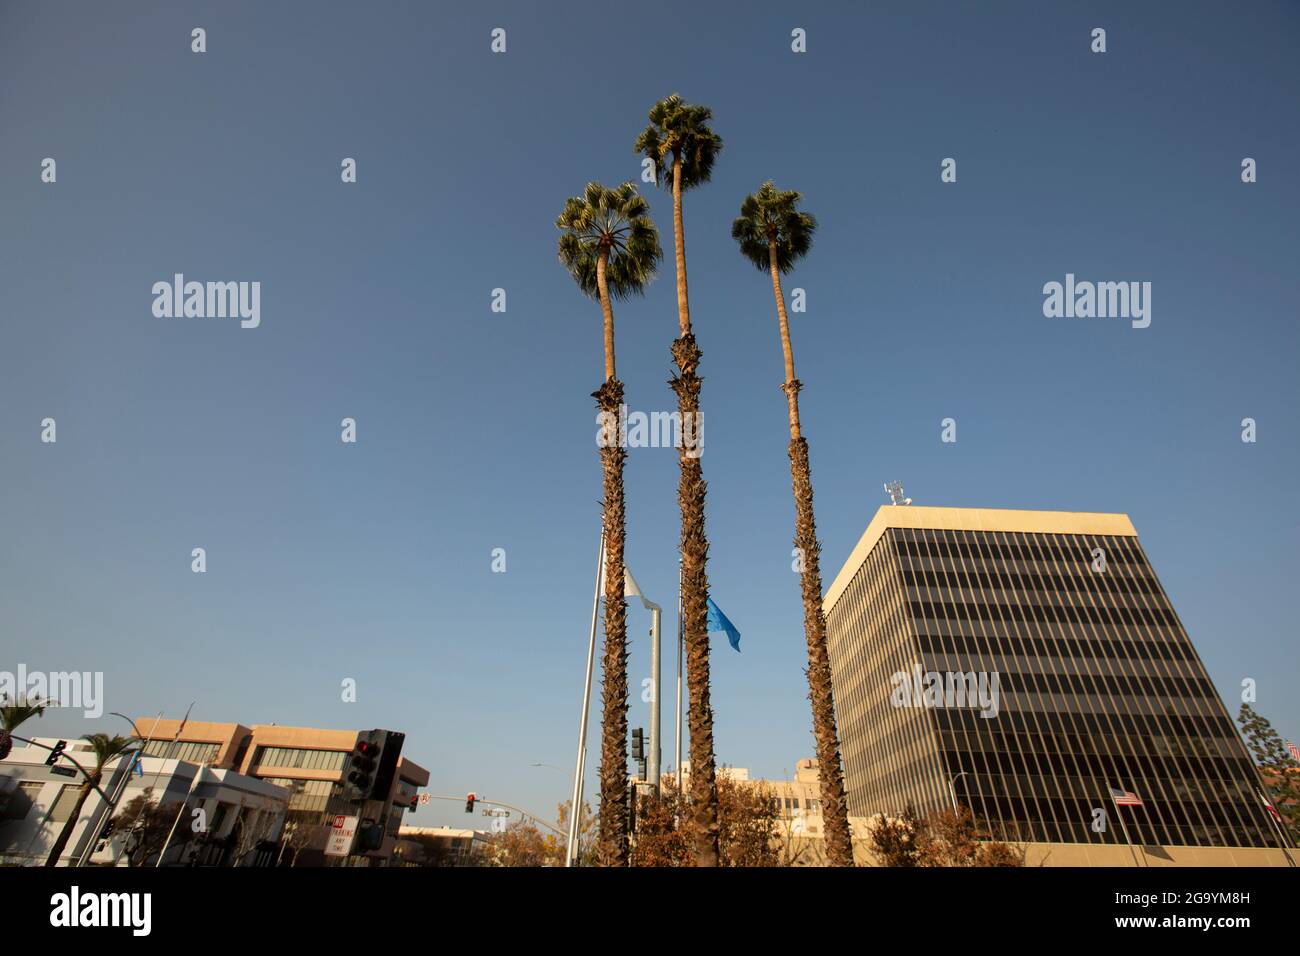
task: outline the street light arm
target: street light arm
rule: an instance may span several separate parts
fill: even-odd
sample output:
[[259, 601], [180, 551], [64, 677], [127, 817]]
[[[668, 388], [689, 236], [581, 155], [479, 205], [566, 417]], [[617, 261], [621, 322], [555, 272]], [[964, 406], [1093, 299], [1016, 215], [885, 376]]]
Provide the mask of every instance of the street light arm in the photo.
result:
[[[493, 806], [497, 806], [512, 810], [550, 830], [558, 836], [566, 836], [558, 828], [551, 825], [535, 814], [518, 807], [498, 801], [489, 800], [481, 798], [476, 795], [475, 802]], [[464, 802], [467, 798], [429, 794], [425, 794], [431, 799], [438, 799], [459, 802]]]
[[[58, 755], [69, 762], [86, 777], [85, 782], [90, 784], [93, 790], [99, 794], [107, 803], [110, 799], [97, 783], [91, 783], [92, 774], [85, 769], [85, 768], [65, 751]], [[53, 752], [54, 748], [40, 743], [34, 740], [12, 735], [12, 739]], [[135, 751], [123, 751], [119, 756], [124, 756]]]

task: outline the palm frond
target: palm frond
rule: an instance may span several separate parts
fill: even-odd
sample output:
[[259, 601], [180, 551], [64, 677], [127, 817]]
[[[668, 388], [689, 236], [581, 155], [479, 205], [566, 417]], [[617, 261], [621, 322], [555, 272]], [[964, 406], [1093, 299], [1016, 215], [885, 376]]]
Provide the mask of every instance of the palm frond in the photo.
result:
[[803, 195], [796, 191], [780, 191], [770, 179], [742, 201], [739, 217], [733, 221], [732, 236], [738, 243], [742, 255], [763, 272], [770, 269], [769, 245], [775, 240], [777, 269], [782, 273], [788, 273], [797, 261], [807, 255], [811, 248], [818, 221], [813, 215], [797, 209]]
[[568, 199], [555, 225], [563, 231], [558, 243], [559, 260], [571, 274], [582, 293], [593, 298], [598, 297], [597, 270], [601, 254], [607, 255], [606, 280], [611, 297], [620, 298], [643, 293], [645, 285], [652, 280], [662, 255], [657, 229], [650, 217], [648, 204], [631, 181], [611, 189], [592, 181], [585, 188], [582, 196]]
[[664, 188], [671, 188], [674, 161], [680, 159], [682, 167], [682, 190], [687, 190], [710, 180], [714, 163], [723, 146], [722, 139], [709, 127], [713, 112], [708, 107], [686, 104], [678, 94], [674, 93], [656, 103], [648, 113], [649, 124], [634, 143], [634, 151], [654, 160], [657, 183]]

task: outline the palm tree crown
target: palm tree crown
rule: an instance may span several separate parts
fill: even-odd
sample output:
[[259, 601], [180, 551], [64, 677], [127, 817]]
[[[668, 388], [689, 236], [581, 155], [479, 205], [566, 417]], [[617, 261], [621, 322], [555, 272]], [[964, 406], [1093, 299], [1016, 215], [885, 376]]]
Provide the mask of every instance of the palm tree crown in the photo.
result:
[[556, 227], [565, 231], [559, 241], [559, 259], [568, 270], [583, 293], [593, 298], [599, 298], [598, 267], [602, 254], [607, 257], [606, 278], [609, 293], [614, 299], [644, 293], [644, 287], [654, 276], [657, 264], [662, 255], [657, 229], [650, 218], [648, 204], [631, 182], [612, 190], [596, 182], [587, 183], [583, 196], [571, 197], [556, 220]]
[[635, 141], [634, 150], [654, 161], [657, 183], [671, 189], [674, 163], [670, 160], [680, 158], [682, 167], [680, 190], [684, 191], [709, 181], [715, 159], [723, 147], [723, 141], [708, 125], [713, 113], [708, 107], [686, 104], [679, 94], [671, 94], [655, 104], [648, 113], [649, 124]]
[[18, 696], [12, 700], [6, 696], [0, 699], [0, 729], [7, 731], [14, 731], [27, 720], [33, 717], [41, 716], [50, 702]]
[[740, 216], [733, 221], [732, 236], [739, 244], [741, 253], [760, 270], [766, 272], [771, 268], [771, 242], [776, 241], [776, 268], [782, 273], [789, 273], [795, 262], [810, 251], [817, 224], [814, 215], [797, 210], [802, 196], [798, 191], [780, 191], [771, 180], [763, 183], [757, 192], [746, 197], [741, 205]]
[[11, 700], [7, 695], [0, 698], [0, 760], [4, 760], [12, 750], [13, 736], [12, 732], [27, 720], [42, 715], [50, 701], [40, 701], [20, 695]]
[[137, 739], [132, 736], [125, 737], [99, 733], [86, 735], [82, 738], [90, 743], [96, 760], [95, 774], [102, 773], [104, 766], [110, 761], [137, 743]]

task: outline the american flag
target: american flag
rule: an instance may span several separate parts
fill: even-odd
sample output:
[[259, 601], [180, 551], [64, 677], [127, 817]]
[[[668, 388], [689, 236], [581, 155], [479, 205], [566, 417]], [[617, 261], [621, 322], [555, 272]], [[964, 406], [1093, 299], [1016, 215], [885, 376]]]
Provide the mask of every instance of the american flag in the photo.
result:
[[1114, 788], [1110, 788], [1110, 792], [1112, 799], [1116, 806], [1143, 806], [1141, 799], [1134, 793], [1130, 791]]
[[1297, 761], [1300, 761], [1300, 746], [1297, 746], [1294, 742], [1287, 741], [1286, 745], [1291, 757]]

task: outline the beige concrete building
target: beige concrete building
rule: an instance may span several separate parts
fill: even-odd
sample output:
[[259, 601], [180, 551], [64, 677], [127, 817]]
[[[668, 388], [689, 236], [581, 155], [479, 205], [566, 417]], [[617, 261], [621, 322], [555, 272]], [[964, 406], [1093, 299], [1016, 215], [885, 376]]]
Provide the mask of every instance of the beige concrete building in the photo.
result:
[[373, 736], [400, 751], [402, 735], [384, 731], [339, 730], [259, 724], [249, 725], [145, 717], [136, 720], [137, 731], [146, 738], [146, 755], [187, 760], [217, 768], [229, 768], [287, 789], [292, 795], [289, 808], [290, 824], [314, 831], [307, 845], [298, 851], [299, 866], [323, 864], [324, 831], [320, 828], [338, 815], [357, 815], [361, 805], [363, 820], [384, 828], [380, 849], [353, 854], [372, 863], [386, 863], [395, 849], [403, 816], [421, 787], [428, 786], [429, 772], [403, 754], [386, 768], [383, 755], [371, 772], [376, 786], [386, 782], [385, 790], [360, 804], [350, 798], [348, 779], [359, 762], [358, 745]]
[[[288, 808], [290, 791], [231, 769], [174, 759], [142, 757], [137, 766], [134, 752], [111, 760], [104, 766], [101, 790], [116, 801], [111, 805], [97, 790], [89, 793], [75, 822], [71, 818], [84, 782], [71, 760], [85, 766], [94, 764], [94, 751], [85, 740], [65, 740], [67, 757], [51, 768], [45, 762], [57, 738], [36, 737], [33, 743], [15, 748], [0, 766], [0, 864], [42, 866], [59, 834], [70, 825], [70, 836], [57, 864], [65, 867], [86, 860], [95, 865], [127, 865], [128, 835], [121, 827], [105, 836], [107, 822], [141, 796], [164, 806], [186, 807], [191, 813], [182, 820], [175, 840], [169, 841], [162, 865], [245, 866], [270, 865]], [[195, 811], [202, 811], [203, 829], [197, 836], [193, 829]], [[157, 863], [161, 842], [146, 861], [136, 854], [136, 863]]]
[[446, 826], [432, 827], [402, 826], [394, 856], [400, 859], [403, 865], [414, 866], [474, 866], [484, 858], [491, 835], [488, 831], [472, 829], [454, 828]]

